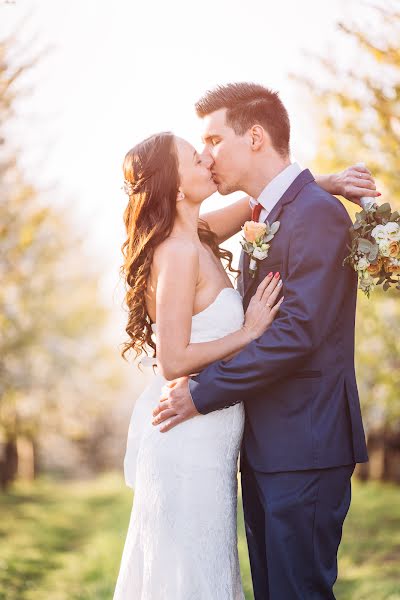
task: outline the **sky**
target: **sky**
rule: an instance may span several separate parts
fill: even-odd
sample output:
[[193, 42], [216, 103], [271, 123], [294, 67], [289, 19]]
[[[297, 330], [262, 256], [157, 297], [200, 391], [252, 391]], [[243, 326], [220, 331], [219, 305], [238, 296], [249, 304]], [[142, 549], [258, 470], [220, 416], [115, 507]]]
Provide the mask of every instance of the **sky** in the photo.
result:
[[[32, 86], [32, 94], [21, 102], [15, 131], [23, 151], [26, 173], [44, 187], [54, 189], [52, 201], [61, 203], [87, 238], [92, 258], [104, 266], [104, 293], [113, 303], [112, 292], [118, 278], [118, 267], [121, 262], [120, 247], [124, 237], [122, 214], [127, 200], [122, 190], [122, 161], [126, 152], [144, 137], [157, 131], [170, 130], [186, 138], [201, 150], [201, 125], [194, 113], [194, 103], [205, 90], [229, 81], [254, 81], [279, 90], [291, 116], [293, 157], [306, 166], [318, 150], [318, 135], [312, 103], [299, 85], [290, 78], [290, 74], [320, 77], [313, 56], [334, 56], [343, 61], [349, 49], [337, 28], [337, 21], [363, 17], [365, 3], [358, 0], [303, 1], [235, 0], [156, 0], [0, 0], [0, 34], [9, 33], [25, 18], [24, 26], [19, 29], [18, 37], [26, 57], [46, 48], [47, 52], [26, 81]], [[217, 194], [205, 202], [205, 209], [233, 201]]]

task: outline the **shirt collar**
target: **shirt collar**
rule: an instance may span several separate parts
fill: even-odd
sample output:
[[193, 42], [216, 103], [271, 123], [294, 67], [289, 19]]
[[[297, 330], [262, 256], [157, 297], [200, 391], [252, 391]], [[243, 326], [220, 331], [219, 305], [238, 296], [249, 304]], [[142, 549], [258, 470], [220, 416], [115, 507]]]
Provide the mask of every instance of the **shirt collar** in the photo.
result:
[[302, 171], [302, 169], [298, 163], [294, 162], [289, 165], [267, 184], [255, 202], [254, 198], [252, 204], [258, 201], [264, 209], [270, 212], [293, 182], [298, 177]]

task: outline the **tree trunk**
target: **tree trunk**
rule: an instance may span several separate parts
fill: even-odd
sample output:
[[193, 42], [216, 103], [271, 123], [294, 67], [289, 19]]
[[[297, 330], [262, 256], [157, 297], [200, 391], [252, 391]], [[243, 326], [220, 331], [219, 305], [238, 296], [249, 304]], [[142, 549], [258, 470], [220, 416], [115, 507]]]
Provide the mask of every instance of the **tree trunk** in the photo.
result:
[[26, 437], [19, 436], [17, 439], [18, 465], [18, 471], [17, 475], [19, 479], [26, 481], [33, 481], [35, 477], [35, 451], [34, 444], [32, 440]]
[[2, 489], [6, 490], [10, 484], [14, 481], [17, 475], [18, 469], [18, 455], [16, 439], [13, 438], [6, 441], [4, 446], [4, 450], [2, 459], [0, 463], [0, 484]]

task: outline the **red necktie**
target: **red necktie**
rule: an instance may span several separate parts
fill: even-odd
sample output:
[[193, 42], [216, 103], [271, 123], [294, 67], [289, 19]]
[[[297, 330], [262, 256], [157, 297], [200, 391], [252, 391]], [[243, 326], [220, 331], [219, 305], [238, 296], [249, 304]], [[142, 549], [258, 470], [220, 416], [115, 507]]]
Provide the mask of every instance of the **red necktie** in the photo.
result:
[[258, 222], [259, 220], [260, 214], [262, 210], [262, 206], [261, 204], [257, 202], [257, 203], [252, 209], [252, 221]]

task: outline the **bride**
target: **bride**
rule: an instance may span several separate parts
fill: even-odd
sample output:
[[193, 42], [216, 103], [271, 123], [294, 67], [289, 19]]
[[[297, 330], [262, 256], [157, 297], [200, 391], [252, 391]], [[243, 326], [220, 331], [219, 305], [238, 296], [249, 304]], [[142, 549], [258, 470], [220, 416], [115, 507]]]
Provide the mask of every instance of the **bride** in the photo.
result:
[[[228, 269], [233, 272], [231, 253], [220, 248], [219, 244], [240, 230], [241, 225], [251, 217], [248, 196], [227, 207], [198, 218], [201, 203], [218, 189], [211, 175], [211, 165], [187, 142], [169, 133], [161, 133], [150, 137], [129, 151], [124, 160], [125, 189], [130, 198], [124, 215], [127, 237], [123, 246], [124, 266], [127, 287], [126, 302], [129, 312], [127, 329], [129, 341], [124, 344], [123, 354], [132, 350], [138, 355], [150, 346], [157, 354], [158, 374], [136, 402], [130, 424], [125, 462], [126, 483], [135, 489], [134, 503], [113, 600], [244, 600], [237, 548], [237, 464], [244, 424], [244, 407], [239, 404], [185, 421], [164, 435], [152, 423], [152, 413], [167, 381], [198, 372], [214, 361], [229, 358], [263, 333], [271, 324], [282, 302], [279, 273], [270, 273], [260, 285], [244, 315], [240, 294], [234, 289], [220, 259], [225, 260]], [[334, 189], [327, 175], [316, 180], [333, 193], [343, 193], [346, 177]]]

